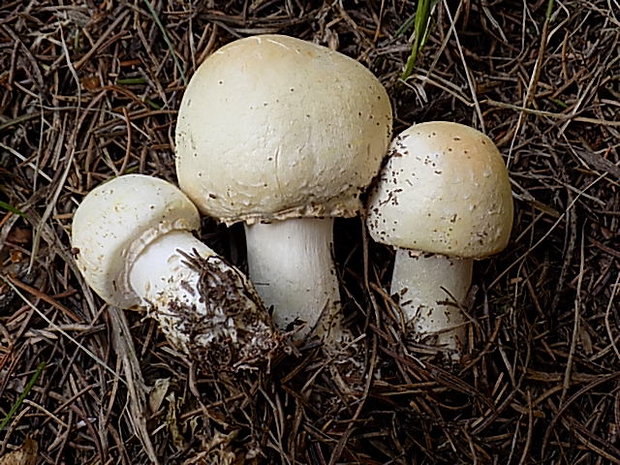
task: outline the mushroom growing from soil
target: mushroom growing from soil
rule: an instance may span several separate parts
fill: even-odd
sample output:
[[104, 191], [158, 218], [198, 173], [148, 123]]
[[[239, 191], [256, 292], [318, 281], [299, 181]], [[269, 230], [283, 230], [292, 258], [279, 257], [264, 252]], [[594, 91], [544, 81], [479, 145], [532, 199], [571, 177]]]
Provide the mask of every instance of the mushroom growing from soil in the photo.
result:
[[393, 142], [379, 180], [369, 200], [367, 222], [370, 233], [375, 240], [396, 247], [396, 253], [390, 293], [398, 295], [400, 306], [411, 327], [413, 335], [419, 340], [434, 338], [436, 344], [449, 350], [455, 358], [459, 357], [465, 340], [465, 318], [461, 309], [471, 284], [473, 260], [485, 258], [504, 249], [509, 239], [513, 220], [513, 201], [507, 169], [497, 148], [487, 136], [472, 128], [460, 124], [447, 122], [429, 122], [412, 126], [400, 134]]
[[200, 220], [197, 208], [177, 187], [163, 180], [143, 175], [125, 175], [113, 179], [97, 187], [84, 198], [73, 217], [72, 242], [78, 267], [88, 285], [108, 304], [127, 309], [145, 308], [160, 325], [171, 344], [202, 365], [214, 369], [233, 371], [264, 364], [269, 354], [278, 347], [279, 338], [267, 312], [251, 284], [240, 271], [230, 265], [192, 235], [191, 231], [199, 229]]
[[342, 336], [339, 287], [332, 256], [333, 217], [354, 217], [361, 208], [360, 195], [378, 172], [391, 137], [392, 117], [391, 105], [386, 91], [374, 75], [358, 62], [340, 53], [299, 39], [276, 35], [263, 35], [238, 40], [223, 47], [207, 58], [196, 71], [186, 90], [180, 107], [176, 132], [176, 159], [179, 184], [202, 212], [228, 224], [245, 222], [249, 275], [266, 304], [274, 307], [274, 320], [279, 327], [290, 329], [303, 322], [293, 336], [300, 339], [311, 333], [320, 335], [324, 341], [337, 340]]

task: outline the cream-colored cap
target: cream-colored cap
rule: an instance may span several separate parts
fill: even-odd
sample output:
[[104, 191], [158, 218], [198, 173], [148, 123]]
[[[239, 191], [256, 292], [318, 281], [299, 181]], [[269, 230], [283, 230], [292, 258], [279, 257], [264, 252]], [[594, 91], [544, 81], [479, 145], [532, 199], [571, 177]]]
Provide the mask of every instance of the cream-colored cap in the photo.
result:
[[429, 122], [413, 126], [403, 132], [393, 141], [379, 181], [370, 198], [367, 222], [371, 235], [376, 241], [402, 248], [465, 258], [482, 258], [501, 251], [507, 245], [513, 222], [513, 201], [507, 170], [501, 155], [492, 141], [485, 135], [471, 127], [449, 122]]
[[131, 288], [128, 281], [129, 272], [134, 260], [146, 246], [158, 237], [168, 232], [176, 230], [197, 230], [200, 226], [199, 212], [188, 197], [175, 186], [161, 179], [143, 175], [125, 175], [113, 179], [97, 187], [86, 196], [74, 214], [72, 228], [72, 245], [75, 249], [77, 265], [89, 286], [108, 303], [123, 308], [136, 307], [141, 300]]
[[223, 47], [207, 58], [197, 70], [187, 88], [180, 107], [176, 132], [176, 166], [180, 186], [197, 205], [202, 212], [229, 224], [239, 221], [251, 223], [293, 217], [354, 216], [361, 207], [359, 196], [377, 173], [391, 137], [392, 111], [387, 93], [375, 76], [358, 62], [340, 53], [299, 39], [276, 35], [263, 35], [238, 40]]

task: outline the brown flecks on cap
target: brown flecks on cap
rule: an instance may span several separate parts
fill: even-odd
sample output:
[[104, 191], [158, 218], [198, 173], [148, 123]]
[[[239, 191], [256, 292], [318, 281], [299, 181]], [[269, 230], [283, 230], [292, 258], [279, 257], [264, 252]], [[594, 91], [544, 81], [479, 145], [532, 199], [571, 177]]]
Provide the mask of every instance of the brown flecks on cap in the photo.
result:
[[[241, 39], [225, 46], [207, 58], [197, 69], [186, 90], [183, 101], [192, 100], [191, 110], [181, 103], [176, 132], [177, 172], [180, 186], [203, 212], [228, 224], [244, 221], [250, 224], [259, 221], [321, 215], [353, 217], [360, 209], [359, 190], [366, 189], [378, 172], [391, 137], [392, 121], [390, 99], [380, 82], [361, 64], [343, 55], [302, 40], [278, 35], [262, 35], [257, 37]], [[188, 153], [190, 133], [196, 141], [196, 159]], [[219, 196], [216, 202], [206, 199], [203, 192], [215, 192]], [[281, 149], [275, 169], [272, 156], [277, 146]], [[333, 86], [325, 86], [324, 78], [329, 71]], [[234, 195], [227, 195], [226, 189], [234, 185]], [[196, 170], [202, 170], [203, 176], [197, 181]], [[343, 182], [350, 182], [353, 187], [343, 188]], [[313, 200], [312, 209], [305, 203], [307, 199]], [[239, 73], [241, 67], [248, 72]], [[263, 188], [266, 179], [269, 187]]]
[[[414, 247], [434, 253], [453, 254], [460, 257], [481, 258], [501, 250], [507, 244], [512, 224], [512, 196], [506, 168], [503, 159], [492, 142], [478, 131], [456, 123], [432, 122], [414, 126], [395, 138], [389, 150], [397, 150], [400, 156], [388, 158], [382, 173], [389, 173], [388, 179], [382, 174], [370, 197], [368, 211], [369, 229], [372, 236], [383, 242], [406, 249]], [[392, 231], [393, 227], [385, 228], [382, 217], [400, 219], [397, 231]], [[485, 231], [485, 241], [479, 241], [478, 231]], [[396, 188], [401, 189], [397, 196], [398, 201], [394, 201]]]

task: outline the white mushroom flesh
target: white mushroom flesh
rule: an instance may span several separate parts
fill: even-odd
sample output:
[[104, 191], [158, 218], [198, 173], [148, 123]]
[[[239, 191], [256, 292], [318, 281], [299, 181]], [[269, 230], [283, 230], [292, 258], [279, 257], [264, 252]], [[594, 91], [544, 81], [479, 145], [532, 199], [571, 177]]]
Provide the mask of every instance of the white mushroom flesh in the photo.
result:
[[76, 250], [78, 266], [89, 284], [109, 304], [125, 308], [145, 308], [160, 325], [171, 344], [188, 355], [200, 365], [211, 370], [239, 370], [265, 364], [269, 354], [279, 346], [279, 339], [267, 312], [251, 284], [239, 271], [224, 261], [191, 234], [190, 229], [198, 229], [200, 222], [197, 209], [179, 189], [163, 180], [141, 175], [127, 175], [112, 180], [97, 188], [87, 195], [74, 216], [72, 243]]
[[[331, 249], [331, 224], [315, 229], [314, 222], [299, 221], [298, 225], [308, 225], [309, 231], [297, 225], [287, 228], [279, 225], [283, 220], [309, 218], [348, 217], [356, 215], [361, 208], [360, 196], [378, 171], [391, 137], [392, 112], [388, 94], [375, 76], [358, 62], [338, 52], [298, 39], [277, 35], [261, 35], [238, 40], [221, 48], [202, 63], [189, 83], [180, 106], [176, 134], [176, 165], [180, 186], [204, 213], [228, 224], [242, 221], [249, 225], [273, 223], [264, 230], [281, 232], [263, 232], [263, 226], [247, 227], [250, 276], [254, 281], [269, 283], [269, 289], [261, 289], [267, 305], [274, 307], [274, 318], [284, 327], [297, 318], [304, 319], [307, 328], [316, 326], [318, 331], [333, 324], [331, 307], [338, 308], [339, 298], [332, 260], [327, 252]], [[305, 241], [316, 236], [319, 228], [326, 237], [312, 239], [320, 253], [309, 261]], [[309, 279], [316, 279], [315, 288], [310, 295], [306, 289]], [[318, 314], [328, 315], [328, 322], [316, 323]], [[296, 270], [286, 277], [280, 269]], [[280, 240], [287, 242], [280, 252]], [[308, 269], [302, 269], [304, 261], [308, 262]], [[313, 266], [324, 266], [321, 272]]]
[[399, 304], [408, 327], [408, 332], [426, 344], [454, 350], [457, 355], [464, 346], [466, 335], [466, 319], [461, 309], [465, 304], [472, 277], [473, 260], [469, 259], [450, 258], [439, 254], [419, 254], [403, 249], [397, 249], [390, 290], [391, 294], [397, 296]]
[[309, 218], [275, 221], [270, 224], [258, 224], [246, 226], [246, 232], [249, 273], [260, 296], [280, 311], [274, 313], [274, 320], [277, 326], [286, 330], [293, 331], [294, 338], [300, 338], [312, 332], [324, 336], [326, 340], [339, 340], [342, 336], [338, 281], [332, 258], [332, 236], [333, 218], [319, 219]]
[[391, 105], [386, 91], [374, 75], [358, 62], [338, 52], [295, 38], [277, 35], [263, 35], [238, 40], [223, 47], [207, 58], [195, 72], [184, 94], [179, 111], [176, 133], [176, 166], [180, 186], [202, 212], [228, 224], [240, 221], [250, 223], [309, 216], [353, 216], [362, 208], [359, 196], [377, 173], [391, 137], [392, 117]]
[[[454, 351], [457, 357], [459, 352], [458, 341], [462, 341], [464, 318], [456, 315], [459, 306], [436, 304], [450, 295], [462, 306], [471, 281], [471, 259], [480, 259], [501, 251], [509, 240], [513, 218], [512, 195], [507, 171], [500, 153], [489, 138], [475, 129], [457, 123], [441, 122], [430, 122], [413, 126], [396, 137], [390, 148], [387, 161], [369, 201], [367, 223], [370, 233], [376, 241], [391, 245], [399, 249], [396, 256], [392, 292], [399, 294], [406, 292], [409, 296], [401, 300], [401, 308], [412, 318], [414, 333], [420, 339], [426, 339], [429, 335], [437, 338], [437, 342]], [[437, 258], [418, 258], [422, 255], [438, 254]], [[410, 255], [409, 250], [421, 252]], [[411, 271], [412, 277], [403, 276]]]

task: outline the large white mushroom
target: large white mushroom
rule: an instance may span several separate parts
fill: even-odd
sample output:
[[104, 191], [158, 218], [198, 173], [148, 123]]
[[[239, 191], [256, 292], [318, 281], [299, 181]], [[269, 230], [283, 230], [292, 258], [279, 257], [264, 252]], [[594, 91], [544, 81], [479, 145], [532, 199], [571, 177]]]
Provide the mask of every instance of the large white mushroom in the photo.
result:
[[86, 196], [74, 214], [72, 228], [72, 245], [76, 253], [77, 265], [90, 287], [107, 303], [125, 309], [145, 308], [159, 322], [164, 333], [173, 345], [200, 363], [213, 368], [234, 370], [264, 363], [266, 356], [278, 345], [278, 337], [271, 324], [269, 316], [251, 284], [238, 270], [227, 263], [191, 234], [200, 228], [200, 220], [197, 208], [176, 186], [157, 178], [141, 175], [125, 175], [111, 180], [97, 187]]
[[464, 342], [466, 320], [461, 310], [471, 283], [473, 260], [487, 257], [504, 249], [509, 239], [513, 220], [513, 202], [508, 174], [501, 155], [491, 140], [479, 131], [463, 125], [449, 122], [429, 122], [412, 126], [396, 137], [392, 144], [378, 183], [369, 200], [367, 222], [371, 235], [376, 241], [397, 247], [390, 292], [399, 296], [400, 306], [411, 325], [413, 334], [423, 341], [434, 337], [437, 344], [452, 351], [457, 358]]
[[245, 221], [249, 274], [267, 305], [274, 307], [274, 320], [283, 329], [300, 322], [306, 323], [296, 334], [299, 339], [314, 330], [327, 341], [341, 338], [339, 286], [332, 258], [333, 217], [352, 217], [362, 208], [359, 197], [377, 173], [391, 137], [392, 113], [389, 98], [383, 86], [368, 69], [345, 55], [299, 39], [276, 35], [264, 35], [238, 40], [219, 49], [202, 63], [190, 81], [180, 106], [176, 135], [177, 172], [180, 186], [204, 213], [227, 223]]

